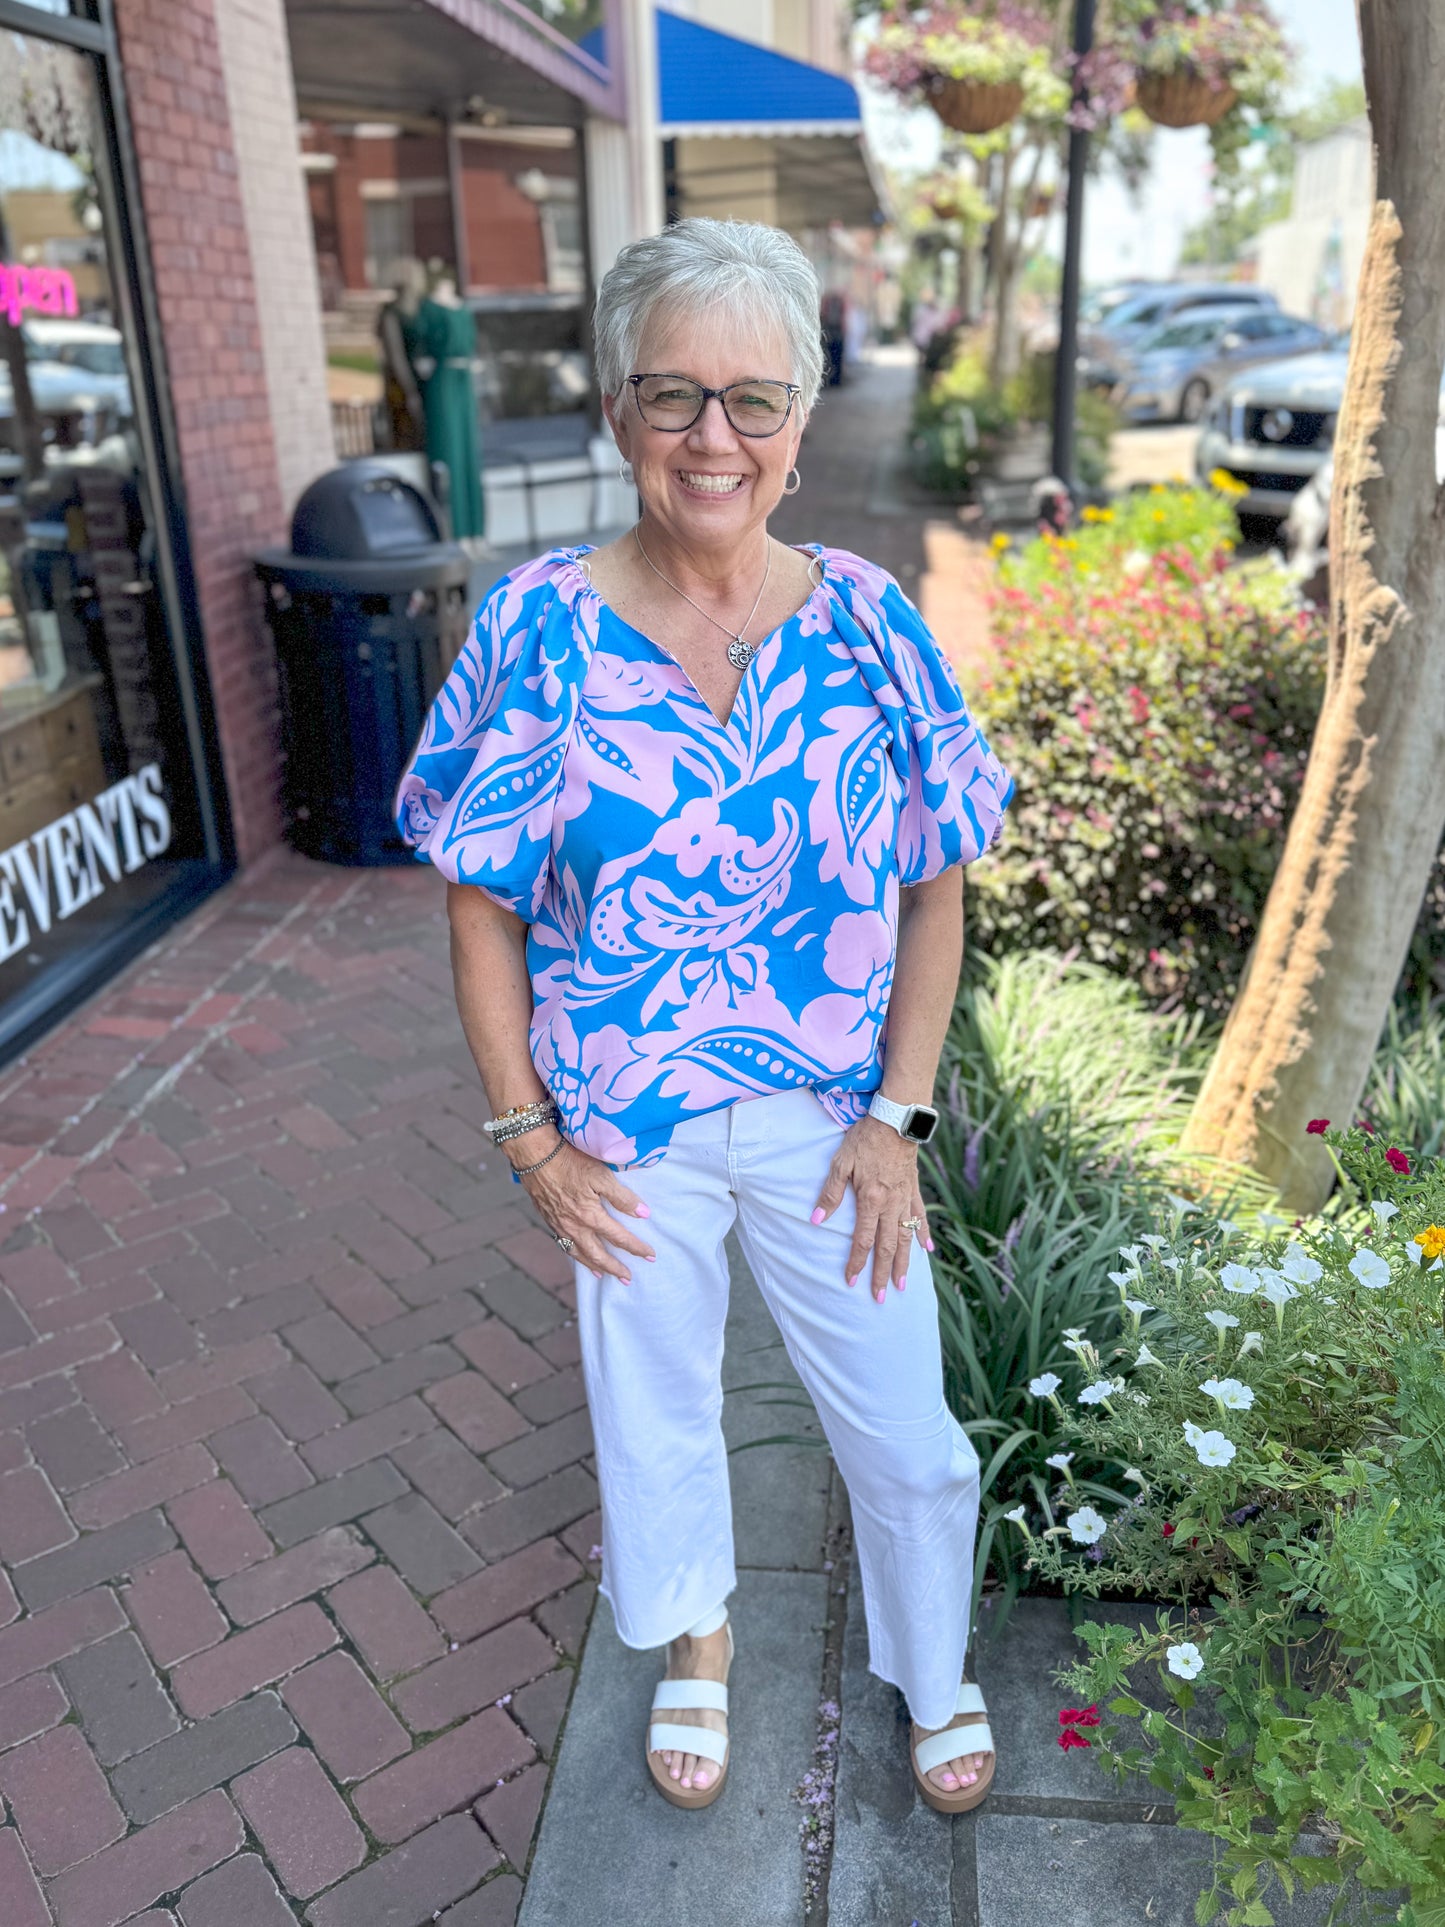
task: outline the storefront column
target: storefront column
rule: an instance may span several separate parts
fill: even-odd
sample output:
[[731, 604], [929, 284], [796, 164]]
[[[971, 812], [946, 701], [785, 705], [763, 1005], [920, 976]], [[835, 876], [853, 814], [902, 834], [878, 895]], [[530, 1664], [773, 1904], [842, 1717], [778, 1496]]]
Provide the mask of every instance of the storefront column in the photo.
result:
[[114, 0], [179, 453], [193, 567], [238, 855], [247, 862], [278, 839], [281, 831], [279, 732], [274, 659], [260, 618], [249, 561], [254, 551], [284, 539], [286, 527], [256, 289], [213, 0]]
[[658, 126], [658, 81], [655, 8], [652, 0], [621, 0], [618, 9], [627, 118], [624, 124], [592, 113], [585, 122], [591, 261], [594, 278], [600, 281], [623, 245], [661, 230], [665, 220], [662, 157]]
[[217, 0], [215, 15], [249, 245], [283, 509], [289, 513], [303, 489], [335, 461], [314, 239], [301, 160], [295, 93], [283, 0]]

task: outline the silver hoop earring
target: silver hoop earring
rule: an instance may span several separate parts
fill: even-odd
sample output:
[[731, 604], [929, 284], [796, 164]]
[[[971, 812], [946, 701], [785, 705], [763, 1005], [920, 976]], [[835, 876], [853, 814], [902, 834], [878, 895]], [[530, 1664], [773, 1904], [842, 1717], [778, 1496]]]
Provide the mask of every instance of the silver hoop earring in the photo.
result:
[[789, 475], [783, 487], [782, 493], [786, 495], [792, 495], [797, 493], [801, 486], [801, 475], [795, 466], [789, 471]]
[[619, 462], [618, 469], [618, 475], [621, 482], [627, 485], [633, 484], [635, 479], [633, 467], [630, 461], [624, 459]]

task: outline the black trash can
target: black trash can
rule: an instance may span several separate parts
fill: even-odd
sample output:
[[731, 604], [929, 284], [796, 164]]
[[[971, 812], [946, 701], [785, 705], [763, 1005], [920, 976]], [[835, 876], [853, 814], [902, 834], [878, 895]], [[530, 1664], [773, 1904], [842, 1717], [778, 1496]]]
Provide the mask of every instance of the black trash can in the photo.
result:
[[266, 551], [255, 559], [277, 655], [285, 758], [284, 799], [292, 845], [309, 856], [342, 865], [381, 865], [412, 860], [392, 821], [393, 795], [433, 699], [466, 638], [468, 558], [459, 544], [442, 540], [438, 513], [426, 494], [383, 462], [358, 459], [325, 473], [304, 492], [294, 513], [291, 551]]

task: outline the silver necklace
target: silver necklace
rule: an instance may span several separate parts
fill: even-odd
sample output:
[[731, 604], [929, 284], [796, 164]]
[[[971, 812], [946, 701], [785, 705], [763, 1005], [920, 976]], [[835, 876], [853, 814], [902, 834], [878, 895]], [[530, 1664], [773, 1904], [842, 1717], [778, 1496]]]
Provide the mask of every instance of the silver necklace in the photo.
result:
[[740, 672], [745, 672], [757, 654], [760, 645], [749, 644], [745, 639], [746, 631], [751, 624], [761, 603], [770, 576], [772, 543], [769, 539], [762, 583], [748, 616], [738, 632], [732, 631], [667, 577], [651, 559], [641, 541], [639, 529], [634, 525], [634, 539], [644, 561], [665, 584], [716, 627], [731, 638], [726, 653], [730, 664]]

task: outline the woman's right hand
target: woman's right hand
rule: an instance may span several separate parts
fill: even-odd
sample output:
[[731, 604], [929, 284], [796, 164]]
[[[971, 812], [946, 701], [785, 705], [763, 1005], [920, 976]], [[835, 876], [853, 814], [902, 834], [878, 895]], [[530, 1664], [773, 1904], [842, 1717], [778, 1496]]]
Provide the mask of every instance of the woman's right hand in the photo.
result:
[[[610, 1275], [629, 1285], [632, 1276], [621, 1253], [629, 1253], [650, 1262], [657, 1254], [613, 1214], [642, 1219], [650, 1217], [649, 1206], [617, 1178], [611, 1167], [566, 1143], [560, 1153], [521, 1181], [551, 1234], [572, 1240], [571, 1256], [599, 1276]], [[533, 1152], [528, 1144], [528, 1155], [517, 1162], [530, 1162], [545, 1152]]]

